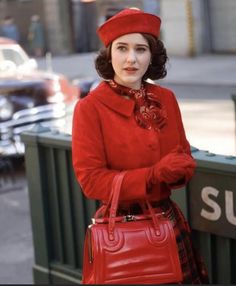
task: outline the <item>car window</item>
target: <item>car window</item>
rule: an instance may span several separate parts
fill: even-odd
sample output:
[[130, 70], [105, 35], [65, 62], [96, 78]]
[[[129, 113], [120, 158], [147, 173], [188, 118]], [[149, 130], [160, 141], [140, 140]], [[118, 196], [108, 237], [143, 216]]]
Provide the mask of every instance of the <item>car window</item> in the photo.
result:
[[11, 61], [15, 63], [17, 67], [18, 66], [24, 64], [24, 60], [25, 61], [21, 55], [17, 51], [12, 49], [11, 49], [6, 48], [2, 49], [2, 52], [3, 60]]

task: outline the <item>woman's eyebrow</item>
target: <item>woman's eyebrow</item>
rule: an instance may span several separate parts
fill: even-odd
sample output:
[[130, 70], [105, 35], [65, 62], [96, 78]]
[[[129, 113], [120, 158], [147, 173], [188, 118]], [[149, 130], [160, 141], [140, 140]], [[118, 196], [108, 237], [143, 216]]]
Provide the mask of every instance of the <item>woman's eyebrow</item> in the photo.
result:
[[148, 47], [150, 47], [146, 44], [136, 44], [137, 46]]
[[116, 45], [129, 45], [127, 43], [123, 42], [117, 42]]
[[[123, 42], [120, 42], [116, 43], [116, 45], [128, 45], [128, 43]], [[136, 46], [149, 47], [147, 44], [135, 44]]]

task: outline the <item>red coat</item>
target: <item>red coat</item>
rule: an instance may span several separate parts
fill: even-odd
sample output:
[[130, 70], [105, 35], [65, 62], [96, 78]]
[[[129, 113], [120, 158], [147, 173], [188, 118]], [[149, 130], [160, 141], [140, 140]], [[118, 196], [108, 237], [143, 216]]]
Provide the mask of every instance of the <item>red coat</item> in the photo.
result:
[[[166, 126], [159, 132], [142, 128], [137, 125], [134, 116], [134, 101], [125, 98], [115, 93], [107, 83], [103, 82], [86, 97], [78, 102], [74, 111], [72, 135], [72, 148], [73, 164], [76, 176], [80, 184], [85, 195], [89, 198], [107, 201], [110, 193], [112, 181], [116, 173], [122, 170], [128, 170], [123, 181], [120, 200], [134, 200], [146, 197], [146, 182], [147, 168], [153, 165], [174, 148], [177, 144], [181, 144], [187, 151], [190, 155], [190, 147], [185, 135], [180, 112], [176, 99], [172, 91], [156, 85], [150, 84], [147, 85], [147, 92], [153, 93], [161, 102], [166, 108], [168, 120]], [[165, 198], [169, 196], [171, 192], [167, 185], [162, 183], [153, 185], [151, 195], [148, 195], [148, 199], [157, 201]]]

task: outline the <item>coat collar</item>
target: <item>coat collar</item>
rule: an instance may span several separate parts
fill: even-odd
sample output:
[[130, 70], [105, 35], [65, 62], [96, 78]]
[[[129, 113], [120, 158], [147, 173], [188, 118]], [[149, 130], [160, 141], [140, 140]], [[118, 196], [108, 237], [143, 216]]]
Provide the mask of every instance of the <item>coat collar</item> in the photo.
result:
[[131, 98], [130, 100], [123, 97], [115, 93], [105, 81], [103, 81], [91, 92], [91, 96], [95, 97], [95, 98], [108, 107], [118, 113], [119, 113], [124, 116], [129, 117], [133, 114], [134, 109], [135, 105], [134, 101]]

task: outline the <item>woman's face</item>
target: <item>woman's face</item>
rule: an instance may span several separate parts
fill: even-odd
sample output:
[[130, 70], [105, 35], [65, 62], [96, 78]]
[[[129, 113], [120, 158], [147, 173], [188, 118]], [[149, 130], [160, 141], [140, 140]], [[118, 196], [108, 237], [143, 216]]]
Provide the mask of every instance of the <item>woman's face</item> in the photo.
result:
[[114, 40], [112, 44], [111, 51], [111, 61], [115, 74], [114, 79], [117, 83], [134, 89], [139, 89], [141, 85], [142, 78], [146, 71], [150, 63], [151, 59], [151, 52], [147, 41], [141, 34], [137, 33], [133, 33], [124, 35]]

